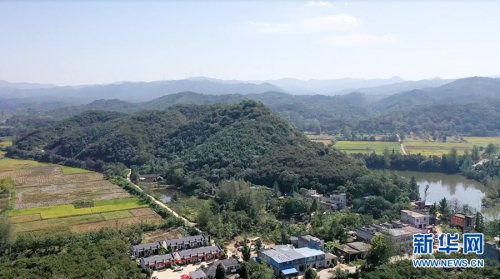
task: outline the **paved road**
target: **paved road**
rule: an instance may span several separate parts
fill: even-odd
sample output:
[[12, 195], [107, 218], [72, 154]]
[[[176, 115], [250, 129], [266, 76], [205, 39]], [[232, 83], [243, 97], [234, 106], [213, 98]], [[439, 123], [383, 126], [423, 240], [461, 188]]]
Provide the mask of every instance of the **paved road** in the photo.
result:
[[132, 185], [145, 194], [152, 199], [155, 203], [164, 208], [173, 215], [178, 218], [182, 220], [186, 225], [194, 228], [199, 232], [201, 233], [201, 230], [196, 227], [196, 223], [191, 222], [179, 214], [163, 203], [152, 196], [144, 192], [139, 186], [135, 184], [130, 180], [131, 171], [129, 168], [127, 175], [127, 179]]

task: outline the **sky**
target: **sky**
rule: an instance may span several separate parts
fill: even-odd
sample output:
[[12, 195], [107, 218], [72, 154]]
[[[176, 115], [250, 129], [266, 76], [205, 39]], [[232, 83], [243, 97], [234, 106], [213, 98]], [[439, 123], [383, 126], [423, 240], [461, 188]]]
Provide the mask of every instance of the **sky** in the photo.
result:
[[62, 85], [94, 84], [127, 81], [147, 81], [177, 79], [202, 76], [224, 79], [251, 80], [266, 80], [284, 78], [314, 79], [359, 78], [386, 78], [397, 76], [410, 80], [415, 80], [438, 77], [453, 78], [472, 76], [496, 76], [500, 74], [500, 1], [453, 2], [449, 1], [251, 1], [160, 1], [150, 2], [118, 1], [93, 2], [89, 1], [18, 2], [0, 2], [0, 80], [15, 82], [32, 82]]

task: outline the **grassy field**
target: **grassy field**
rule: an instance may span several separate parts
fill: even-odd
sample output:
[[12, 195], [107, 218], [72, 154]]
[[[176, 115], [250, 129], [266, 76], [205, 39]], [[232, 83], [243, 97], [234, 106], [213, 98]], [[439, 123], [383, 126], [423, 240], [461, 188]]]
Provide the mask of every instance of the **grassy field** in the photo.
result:
[[370, 141], [337, 141], [334, 146], [338, 149], [344, 151], [348, 153], [370, 153], [375, 152], [378, 154], [383, 154], [385, 147], [391, 152], [393, 150], [398, 153], [400, 152], [400, 144], [396, 142], [392, 142]]
[[208, 203], [210, 201], [199, 199], [195, 196], [187, 197], [180, 195], [176, 201], [172, 201], [167, 204], [172, 208], [172, 209], [192, 222], [196, 222], [197, 215], [204, 203]]
[[124, 210], [149, 206], [146, 204], [142, 204], [138, 198], [132, 197], [131, 198], [96, 201], [93, 207], [76, 208], [71, 204], [44, 207], [16, 209], [10, 211], [8, 215], [12, 217], [26, 215], [40, 214], [41, 218], [45, 219], [67, 217], [72, 216], [92, 214]]

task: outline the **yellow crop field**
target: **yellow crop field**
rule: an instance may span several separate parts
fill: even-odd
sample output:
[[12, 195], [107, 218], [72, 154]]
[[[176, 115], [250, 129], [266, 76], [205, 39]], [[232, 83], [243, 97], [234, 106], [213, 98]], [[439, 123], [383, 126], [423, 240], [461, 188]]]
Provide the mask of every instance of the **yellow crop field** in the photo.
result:
[[383, 154], [385, 148], [387, 148], [391, 153], [393, 150], [397, 153], [401, 152], [400, 151], [400, 144], [397, 142], [368, 141], [367, 141], [337, 141], [334, 146], [335, 147], [340, 150], [349, 153], [370, 153], [374, 152], [378, 154]]
[[98, 213], [115, 211], [131, 209], [135, 208], [148, 207], [148, 205], [143, 203], [137, 198], [133, 197], [131, 198], [96, 201], [95, 206], [80, 208], [76, 208], [71, 204], [44, 207], [16, 209], [10, 211], [8, 215], [12, 217], [25, 215], [40, 214], [41, 218], [45, 219], [67, 217], [72, 216], [92, 214]]
[[469, 144], [474, 145], [482, 146], [484, 147], [491, 143], [495, 144], [500, 145], [500, 137], [466, 137], [464, 138]]

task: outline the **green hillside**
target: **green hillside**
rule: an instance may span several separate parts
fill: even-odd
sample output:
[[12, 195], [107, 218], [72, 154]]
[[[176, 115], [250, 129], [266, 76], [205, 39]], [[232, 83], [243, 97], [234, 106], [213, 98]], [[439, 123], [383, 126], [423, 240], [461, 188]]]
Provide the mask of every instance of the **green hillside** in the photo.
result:
[[210, 181], [215, 182], [230, 178], [241, 178], [271, 187], [277, 182], [283, 191], [288, 191], [295, 187], [309, 187], [320, 185], [335, 187], [366, 172], [365, 167], [335, 149], [311, 142], [298, 130], [260, 103], [253, 101], [245, 101], [234, 105], [218, 105], [206, 106], [188, 105], [176, 106], [164, 111], [144, 111], [131, 115], [114, 112], [90, 111], [63, 121], [51, 127], [44, 128], [19, 136], [10, 154], [53, 162], [63, 162], [98, 170], [108, 163], [121, 162], [128, 166], [146, 166], [163, 173], [173, 182], [181, 177], [201, 176]]

